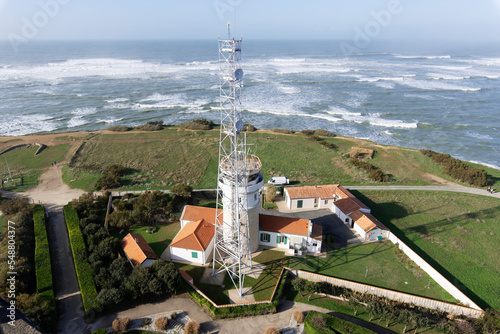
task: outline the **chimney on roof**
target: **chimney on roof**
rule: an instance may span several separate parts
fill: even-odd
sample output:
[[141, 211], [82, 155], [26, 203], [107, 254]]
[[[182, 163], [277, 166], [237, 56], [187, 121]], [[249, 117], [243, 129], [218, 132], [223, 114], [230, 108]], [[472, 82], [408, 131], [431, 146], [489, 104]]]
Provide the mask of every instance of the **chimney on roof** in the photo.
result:
[[134, 238], [135, 242], [137, 242], [138, 244], [139, 241], [137, 237]]

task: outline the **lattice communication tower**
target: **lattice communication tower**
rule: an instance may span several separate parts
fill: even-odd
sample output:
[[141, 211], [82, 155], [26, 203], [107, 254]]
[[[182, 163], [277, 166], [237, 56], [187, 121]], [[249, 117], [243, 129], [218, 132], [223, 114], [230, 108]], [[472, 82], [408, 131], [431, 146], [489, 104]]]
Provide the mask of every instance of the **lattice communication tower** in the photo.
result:
[[242, 85], [243, 72], [240, 66], [242, 39], [237, 40], [230, 35], [230, 25], [228, 24], [228, 39], [219, 39], [219, 66], [221, 129], [220, 134], [217, 203], [213, 265], [213, 275], [226, 271], [229, 275], [241, 298], [246, 269], [251, 267], [251, 254], [247, 196], [248, 172], [247, 165], [252, 156], [247, 155], [246, 138], [242, 132], [243, 124], [241, 117], [241, 105], [240, 96]]

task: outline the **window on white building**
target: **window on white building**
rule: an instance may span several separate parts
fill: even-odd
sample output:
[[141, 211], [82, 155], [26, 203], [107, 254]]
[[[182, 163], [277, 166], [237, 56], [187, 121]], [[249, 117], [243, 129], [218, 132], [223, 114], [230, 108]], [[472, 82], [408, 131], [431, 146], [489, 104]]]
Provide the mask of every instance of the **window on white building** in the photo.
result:
[[270, 234], [266, 233], [261, 233], [260, 238], [261, 241], [266, 242], [270, 242]]
[[278, 234], [277, 238], [277, 242], [278, 244], [281, 243], [286, 245], [287, 243], [287, 237], [285, 236], [279, 236]]
[[192, 252], [192, 258], [198, 258], [198, 253], [196, 252]]

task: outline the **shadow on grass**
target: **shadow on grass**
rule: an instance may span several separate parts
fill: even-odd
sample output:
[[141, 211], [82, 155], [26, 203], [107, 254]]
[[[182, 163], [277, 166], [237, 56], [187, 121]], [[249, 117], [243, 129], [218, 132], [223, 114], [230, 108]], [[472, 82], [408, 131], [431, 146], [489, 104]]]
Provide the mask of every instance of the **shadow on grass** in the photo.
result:
[[[398, 203], [386, 203], [378, 204], [372, 201], [367, 197], [357, 191], [353, 191], [353, 195], [365, 204], [372, 209], [372, 214], [389, 228], [393, 234], [397, 236], [402, 241], [457, 288], [470, 298], [476, 304], [483, 309], [492, 308], [489, 304], [478, 296], [466, 286], [456, 277], [448, 271], [406, 236], [404, 232], [391, 222], [393, 219], [406, 217], [410, 214], [403, 209]], [[419, 233], [433, 233], [434, 229], [446, 227], [451, 228], [451, 225], [456, 225], [457, 221], [451, 218], [451, 222], [447, 220], [443, 220], [436, 222], [425, 224], [421, 226], [413, 227], [412, 230]], [[498, 208], [483, 210], [473, 213], [467, 213], [453, 218], [461, 217], [461, 219], [467, 218], [468, 219], [478, 217], [480, 213], [498, 212]], [[442, 233], [443, 229], [438, 231]]]

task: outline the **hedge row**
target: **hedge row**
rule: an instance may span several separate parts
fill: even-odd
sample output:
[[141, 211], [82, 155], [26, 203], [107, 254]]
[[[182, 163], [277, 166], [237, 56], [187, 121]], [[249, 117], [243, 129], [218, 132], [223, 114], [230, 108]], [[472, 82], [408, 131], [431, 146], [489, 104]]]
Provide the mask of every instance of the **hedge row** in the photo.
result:
[[266, 303], [240, 306], [217, 308], [212, 305], [209, 301], [195, 291], [190, 285], [186, 283], [187, 291], [199, 305], [209, 311], [213, 318], [221, 319], [226, 318], [231, 318], [243, 316], [251, 316], [267, 314], [276, 313], [277, 309], [278, 303], [283, 293], [288, 270], [284, 270], [280, 281], [278, 283], [278, 288], [271, 303]]
[[35, 242], [35, 266], [37, 290], [43, 300], [48, 303], [48, 312], [44, 318], [45, 322], [41, 326], [50, 331], [51, 329], [55, 331], [57, 320], [57, 312], [56, 303], [51, 266], [51, 262], [48, 239], [47, 233], [45, 212], [42, 206], [36, 205], [34, 208], [33, 215]]
[[488, 180], [486, 172], [484, 169], [476, 168], [470, 166], [464, 162], [460, 160], [454, 158], [447, 154], [438, 153], [431, 150], [421, 150], [421, 153], [426, 156], [431, 158], [434, 162], [440, 165], [444, 168], [444, 173], [450, 176], [456, 180], [475, 186], [483, 187], [488, 185]]
[[83, 237], [79, 225], [79, 218], [77, 212], [72, 207], [71, 202], [64, 206], [64, 215], [66, 220], [74, 262], [80, 288], [84, 309], [87, 311], [91, 310], [100, 306], [97, 300], [97, 292], [89, 262], [88, 263], [86, 249]]
[[325, 136], [326, 132], [327, 133], [331, 134], [326, 136], [330, 137], [334, 137], [336, 135], [325, 130], [314, 130], [316, 131], [310, 130], [304, 130], [300, 132], [304, 134], [305, 134], [308, 139], [314, 141], [318, 142], [321, 145], [333, 150], [337, 148], [337, 146], [336, 145], [325, 140], [318, 136], [322, 135]]
[[37, 292], [41, 292], [53, 289], [53, 280], [51, 268], [51, 261], [47, 234], [45, 213], [43, 207], [39, 205], [35, 205], [33, 214], [35, 241], [35, 266], [36, 270]]
[[350, 159], [349, 163], [353, 166], [360, 168], [367, 172], [370, 179], [377, 182], [390, 182], [392, 178], [377, 167], [371, 164], [359, 159]]
[[309, 311], [304, 321], [304, 329], [306, 333], [311, 334], [325, 334], [329, 333], [348, 334], [374, 334], [375, 332], [352, 323], [330, 315], [315, 311]]

